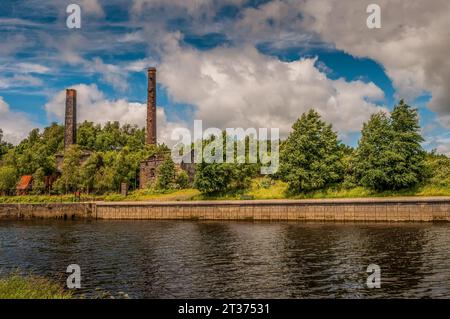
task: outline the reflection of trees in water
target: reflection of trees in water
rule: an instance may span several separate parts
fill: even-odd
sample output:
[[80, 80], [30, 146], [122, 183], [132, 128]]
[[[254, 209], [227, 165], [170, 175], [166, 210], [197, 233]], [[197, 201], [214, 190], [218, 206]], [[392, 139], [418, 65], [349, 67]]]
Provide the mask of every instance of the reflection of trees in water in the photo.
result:
[[183, 252], [187, 252], [192, 245], [192, 240], [189, 236], [192, 225], [186, 223], [174, 221], [139, 221], [133, 230], [136, 235], [136, 240], [129, 243], [130, 249], [126, 252], [129, 254], [128, 265], [135, 268], [136, 272], [131, 283], [132, 289], [140, 294], [136, 297], [149, 298], [154, 298], [175, 297], [179, 291], [178, 284], [182, 285], [189, 284], [182, 281], [187, 278], [184, 274], [185, 266], [181, 261]]
[[449, 298], [450, 294], [450, 286], [445, 283], [450, 283], [450, 250], [448, 246], [450, 242], [450, 235], [448, 223], [447, 223], [433, 225], [433, 231], [427, 231], [425, 234], [425, 239], [426, 243], [423, 248], [424, 253], [422, 256], [424, 263], [424, 272], [426, 275], [419, 286], [419, 290], [426, 291], [427, 295], [430, 296], [432, 291], [432, 297]]
[[[18, 264], [31, 266], [31, 269], [22, 269], [25, 271], [29, 271], [39, 275], [50, 276], [54, 279], [61, 278], [65, 273], [67, 266], [77, 260], [81, 259], [84, 253], [80, 245], [80, 241], [74, 230], [78, 225], [83, 225], [87, 222], [57, 221], [47, 221], [37, 220], [35, 221], [20, 221], [20, 223], [25, 223], [23, 240], [26, 244], [15, 250], [20, 253]], [[19, 229], [23, 226], [18, 224]], [[29, 233], [30, 238], [27, 238]]]
[[[308, 296], [312, 297], [318, 294], [339, 297], [347, 297], [376, 296], [388, 292], [397, 295], [417, 285], [423, 277], [423, 258], [425, 239], [425, 230], [424, 226], [390, 225], [375, 225], [354, 224], [350, 225], [289, 225], [285, 227], [284, 236], [285, 250], [285, 261], [291, 283], [294, 296]], [[366, 272], [367, 266], [372, 263], [380, 266], [382, 273], [382, 290], [368, 290], [365, 285], [368, 274]]]
[[195, 246], [197, 253], [195, 262], [201, 265], [199, 272], [198, 284], [203, 287], [201, 297], [212, 297], [228, 296], [237, 293], [236, 282], [239, 279], [236, 273], [238, 269], [237, 264], [239, 244], [235, 235], [230, 228], [230, 224], [225, 222], [201, 222], [196, 224], [196, 229], [198, 233], [198, 241]]
[[265, 297], [265, 298], [285, 296], [284, 285], [280, 274], [282, 270], [280, 266], [280, 237], [281, 225], [277, 223], [214, 222], [199, 223], [197, 228], [200, 235], [198, 246], [199, 252], [204, 263], [202, 267], [205, 276], [203, 284], [209, 296], [219, 297], [252, 298]]
[[89, 222], [81, 221], [33, 220], [27, 221], [11, 222], [12, 236], [11, 240], [16, 241], [15, 247], [8, 248], [8, 258], [2, 256], [3, 261], [13, 268], [12, 270], [17, 269], [26, 274], [30, 273], [48, 277], [65, 285], [67, 275], [65, 272], [69, 264], [76, 263], [81, 264], [82, 261], [86, 259], [86, 254], [90, 254], [91, 247], [87, 245], [83, 245], [83, 239], [80, 235], [79, 228], [85, 228]]
[[[2, 239], [7, 242], [0, 253], [1, 265], [20, 267], [25, 273], [30, 271], [57, 279], [64, 283], [66, 278], [65, 269], [71, 263], [80, 264], [82, 273], [82, 287], [92, 292], [97, 287], [116, 294], [123, 291], [133, 297], [159, 298], [164, 297], [316, 297], [333, 296], [337, 297], [382, 296], [401, 297], [448, 296], [450, 252], [447, 248], [450, 237], [449, 227], [425, 224], [326, 224], [282, 223], [188, 222], [174, 221], [103, 221], [83, 222], [61, 221], [23, 221], [11, 224], [2, 234]], [[365, 289], [366, 268], [371, 262], [381, 267], [382, 289]]]
[[286, 224], [282, 232], [283, 238], [282, 259], [285, 265], [285, 269], [284, 273], [290, 281], [287, 290], [291, 292], [289, 297], [313, 297], [320, 290], [325, 290], [332, 289], [333, 285], [333, 281], [330, 277], [334, 270], [334, 260], [340, 256], [335, 256], [334, 247], [338, 239], [338, 234], [328, 227], [319, 225], [297, 224]]
[[426, 233], [428, 226], [420, 225], [403, 225], [376, 225], [365, 227], [365, 231], [364, 235], [361, 239], [364, 243], [366, 264], [378, 264], [381, 269], [381, 289], [373, 291], [373, 294], [389, 292], [393, 296], [399, 296], [416, 287], [424, 277], [423, 269], [424, 261], [427, 257], [423, 247], [427, 244]]

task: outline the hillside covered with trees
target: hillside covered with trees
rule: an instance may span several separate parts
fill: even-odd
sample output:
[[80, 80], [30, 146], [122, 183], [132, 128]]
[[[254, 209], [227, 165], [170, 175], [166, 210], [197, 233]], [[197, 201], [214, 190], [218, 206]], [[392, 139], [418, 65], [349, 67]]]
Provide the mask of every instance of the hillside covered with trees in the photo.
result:
[[[420, 144], [424, 141], [421, 135], [417, 111], [401, 101], [390, 114], [381, 113], [373, 114], [363, 126], [360, 141], [355, 149], [340, 142], [330, 123], [326, 123], [316, 111], [312, 110], [302, 115], [293, 125], [291, 133], [280, 145], [280, 169], [275, 175], [263, 177], [259, 175], [260, 163], [197, 163], [195, 180], [191, 186], [186, 174], [177, 170], [169, 156], [160, 168], [158, 181], [146, 189], [145, 194], [168, 193], [183, 189], [197, 189], [189, 194], [196, 198], [240, 198], [247, 195], [252, 198], [370, 196], [399, 195], [450, 195], [450, 160], [447, 156], [425, 151]], [[56, 173], [56, 155], [64, 152], [63, 142], [64, 127], [55, 123], [41, 131], [37, 129], [30, 132], [29, 136], [16, 146], [4, 142], [0, 130], [0, 194], [12, 194], [21, 175], [33, 175], [33, 195], [65, 194], [77, 191], [100, 196], [119, 192], [121, 182], [127, 182], [132, 190], [137, 190], [140, 162], [154, 154], [168, 153], [168, 148], [164, 145], [154, 146], [145, 144], [145, 131], [135, 126], [107, 123], [103, 127], [86, 121], [79, 125], [77, 132], [77, 144], [65, 152], [61, 175], [50, 189], [46, 187], [45, 177]], [[80, 165], [80, 156], [88, 150], [89, 158]], [[235, 141], [235, 148], [246, 141]], [[211, 139], [203, 142], [205, 147]]]

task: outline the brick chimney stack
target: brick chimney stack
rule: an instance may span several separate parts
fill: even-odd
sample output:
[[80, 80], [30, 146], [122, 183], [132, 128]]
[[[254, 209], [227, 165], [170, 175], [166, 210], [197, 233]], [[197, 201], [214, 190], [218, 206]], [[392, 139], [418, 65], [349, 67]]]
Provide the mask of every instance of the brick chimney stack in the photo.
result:
[[76, 116], [77, 92], [73, 89], [66, 89], [66, 96], [65, 119], [65, 123], [64, 144], [64, 148], [67, 149], [71, 145], [76, 144], [76, 122], [77, 124]]
[[157, 134], [156, 111], [156, 68], [153, 67], [148, 69], [148, 85], [147, 108], [147, 125], [146, 144], [152, 144], [157, 145]]

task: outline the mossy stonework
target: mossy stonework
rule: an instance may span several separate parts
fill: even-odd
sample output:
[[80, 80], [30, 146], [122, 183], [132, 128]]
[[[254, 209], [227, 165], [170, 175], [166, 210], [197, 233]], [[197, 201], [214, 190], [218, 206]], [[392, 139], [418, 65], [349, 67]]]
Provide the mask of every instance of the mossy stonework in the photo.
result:
[[42, 218], [65, 219], [81, 219], [94, 218], [93, 211], [93, 204], [89, 203], [63, 203], [29, 204], [0, 204], [0, 219], [31, 219], [35, 218], [37, 219]]
[[333, 222], [358, 221], [367, 222], [434, 222], [439, 221], [450, 222], [450, 197], [436, 197], [434, 198], [398, 198], [342, 199], [292, 200], [189, 201], [181, 202], [108, 202], [57, 204], [0, 204], [0, 218], [7, 219], [52, 218], [75, 219], [151, 219], [184, 220], [227, 220], [258, 221], [310, 221]]

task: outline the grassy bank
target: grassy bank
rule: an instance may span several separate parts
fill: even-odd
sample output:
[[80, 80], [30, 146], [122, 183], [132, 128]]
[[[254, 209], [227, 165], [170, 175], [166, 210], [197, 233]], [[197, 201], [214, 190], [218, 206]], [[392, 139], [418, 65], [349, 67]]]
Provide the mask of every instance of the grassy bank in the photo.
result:
[[[149, 190], [137, 190], [131, 193], [127, 196], [123, 196], [119, 194], [112, 194], [100, 196], [86, 195], [81, 195], [81, 201], [178, 201], [201, 200], [217, 200], [264, 199], [308, 199], [331, 198], [357, 198], [380, 197], [409, 196], [450, 196], [450, 186], [432, 184], [428, 184], [411, 189], [398, 191], [375, 192], [361, 187], [356, 187], [351, 189], [337, 188], [331, 188], [295, 195], [289, 195], [287, 192], [287, 184], [281, 181], [269, 181], [263, 178], [253, 179], [250, 189], [242, 193], [207, 196], [203, 195], [196, 189], [188, 189], [169, 191], [164, 192]], [[76, 198], [72, 195], [28, 195], [26, 196], [4, 196], [0, 197], [0, 203], [44, 203], [67, 202], [74, 202]]]
[[[4, 204], [11, 203], [66, 203], [73, 202], [77, 201], [76, 196], [68, 194], [70, 195], [33, 195], [11, 196], [0, 196], [0, 203], [6, 203]], [[82, 195], [79, 201], [85, 201], [100, 200], [105, 197], [103, 196]]]
[[0, 299], [70, 299], [74, 296], [58, 284], [52, 282], [47, 279], [35, 276], [23, 276], [16, 274], [14, 274], [0, 279]]

